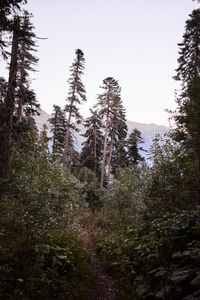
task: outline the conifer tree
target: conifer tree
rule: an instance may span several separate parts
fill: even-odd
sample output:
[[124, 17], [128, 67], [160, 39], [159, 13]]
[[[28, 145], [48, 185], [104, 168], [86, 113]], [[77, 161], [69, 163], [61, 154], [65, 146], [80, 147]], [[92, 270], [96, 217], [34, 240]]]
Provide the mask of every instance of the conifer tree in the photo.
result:
[[75, 123], [80, 123], [82, 119], [82, 117], [80, 114], [79, 110], [79, 106], [81, 103], [86, 101], [86, 94], [84, 86], [81, 80], [81, 76], [83, 75], [85, 61], [84, 57], [84, 53], [79, 49], [77, 49], [76, 52], [76, 57], [70, 69], [71, 73], [71, 76], [68, 81], [69, 85], [69, 91], [67, 100], [67, 103], [65, 107], [65, 111], [67, 112], [68, 116], [67, 121], [67, 125], [65, 141], [65, 146], [63, 158], [63, 167], [68, 169], [69, 165], [69, 161], [72, 161], [72, 156], [71, 158], [72, 153], [70, 153], [70, 135], [72, 138], [72, 132], [74, 131], [78, 131], [77, 127]]
[[30, 87], [30, 72], [35, 72], [35, 66], [38, 62], [38, 58], [34, 54], [36, 51], [36, 36], [34, 32], [34, 27], [30, 20], [32, 15], [25, 11], [21, 19], [21, 35], [19, 40], [18, 63], [17, 78], [16, 101], [16, 117], [18, 125], [22, 120], [22, 119], [31, 115], [38, 114], [39, 106], [38, 102], [37, 102], [35, 93]]
[[114, 97], [113, 102], [111, 113], [111, 121], [110, 123], [108, 136], [109, 138], [109, 154], [107, 163], [108, 167], [108, 174], [107, 178], [108, 184], [110, 183], [110, 179], [111, 173], [115, 174], [117, 168], [123, 167], [127, 164], [126, 163], [125, 141], [127, 134], [126, 115], [124, 107], [123, 107], [120, 94], [118, 96]]
[[178, 67], [176, 71], [177, 73], [174, 78], [179, 81], [181, 81], [181, 91], [178, 97], [177, 102], [178, 106], [177, 110], [174, 115], [174, 117], [177, 127], [174, 132], [174, 136], [177, 141], [183, 141], [187, 147], [189, 147], [196, 155], [199, 168], [199, 174], [198, 178], [199, 182], [199, 190], [197, 191], [199, 204], [200, 202], [200, 9], [195, 9], [190, 15], [190, 19], [186, 21], [185, 32], [183, 36], [183, 42], [179, 44], [180, 50], [179, 49]]
[[140, 162], [138, 161], [142, 161], [143, 159], [143, 158], [139, 152], [140, 151], [144, 151], [144, 149], [138, 145], [145, 142], [144, 141], [139, 130], [135, 128], [131, 133], [129, 136], [129, 138], [127, 140], [127, 153], [128, 165], [132, 168]]
[[17, 59], [19, 43], [20, 27], [20, 20], [17, 15], [14, 20], [13, 33], [12, 42], [11, 55], [9, 71], [9, 76], [7, 90], [4, 101], [1, 111], [0, 126], [0, 141], [1, 139], [0, 148], [0, 196], [1, 198], [6, 191], [6, 183], [9, 177], [10, 166], [11, 146], [11, 136], [13, 125], [13, 115], [15, 103], [15, 89], [16, 85], [17, 63]]
[[47, 153], [49, 149], [48, 145], [49, 139], [47, 133], [47, 125], [45, 124], [43, 124], [43, 126], [39, 136], [39, 144], [40, 148], [41, 156], [45, 156]]
[[82, 167], [86, 167], [93, 171], [96, 175], [96, 176], [100, 178], [100, 170], [101, 158], [101, 154], [103, 143], [102, 127], [103, 127], [100, 117], [97, 111], [95, 110], [90, 109], [91, 115], [90, 117], [85, 120], [84, 127], [86, 128], [86, 132], [82, 135], [87, 139], [82, 144], [83, 146], [80, 158], [80, 162]]
[[36, 37], [34, 31], [34, 27], [30, 20], [32, 16], [27, 11], [23, 11], [23, 16], [19, 19], [21, 20], [20, 33], [18, 52], [17, 69], [17, 73], [15, 95], [15, 106], [13, 124], [14, 128], [13, 132], [13, 136], [17, 141], [22, 143], [26, 136], [28, 131], [36, 130], [30, 127], [30, 120], [35, 114], [39, 114], [39, 110], [40, 106], [37, 101], [35, 93], [30, 86], [31, 82], [30, 77], [30, 72], [34, 72], [38, 59], [35, 55], [36, 49]]
[[[12, 25], [13, 33], [9, 71], [9, 77], [7, 85], [7, 90], [3, 102], [1, 106], [0, 131], [1, 144], [0, 147], [0, 177], [3, 185], [1, 190], [5, 190], [6, 181], [9, 175], [10, 161], [11, 149], [10, 151], [11, 139], [11, 134], [15, 137], [19, 137], [20, 133], [17, 120], [18, 120], [17, 115], [24, 116], [22, 112], [23, 105], [26, 106], [26, 118], [27, 122], [26, 128], [22, 126], [25, 133], [31, 128], [33, 131], [32, 125], [35, 123], [31, 120], [28, 120], [33, 113], [40, 107], [36, 102], [35, 94], [29, 87], [28, 72], [32, 70], [30, 66], [33, 61], [33, 57], [30, 52], [33, 51], [34, 42], [32, 41], [35, 36], [32, 32], [33, 27], [29, 21], [29, 14], [26, 12], [24, 18], [16, 15]], [[27, 100], [22, 102], [22, 96]], [[34, 63], [38, 60], [34, 58]]]
[[153, 144], [151, 146], [149, 150], [149, 158], [152, 162], [153, 164], [153, 168], [156, 169], [158, 164], [159, 164], [161, 152], [161, 142], [163, 142], [162, 138], [161, 138], [160, 134], [156, 134], [153, 140]]
[[105, 120], [105, 124], [104, 141], [103, 154], [101, 168], [101, 177], [100, 188], [103, 188], [105, 172], [106, 156], [107, 152], [108, 140], [108, 133], [109, 127], [111, 120], [111, 110], [113, 99], [117, 96], [119, 96], [120, 90], [117, 81], [115, 80], [111, 77], [107, 77], [107, 78], [103, 80], [103, 84], [101, 87], [103, 90], [102, 94], [98, 94], [98, 102], [97, 106], [99, 107], [99, 112], [101, 117]]
[[111, 163], [112, 167], [112, 173], [116, 178], [117, 173], [117, 169], [122, 168], [124, 168], [128, 166], [128, 163], [126, 149], [126, 140], [122, 139], [118, 140], [113, 151]]
[[111, 77], [107, 77], [107, 78], [103, 80], [103, 84], [101, 88], [103, 89], [102, 94], [98, 95], [98, 100], [97, 107], [99, 107], [99, 113], [105, 123], [104, 139], [104, 143], [102, 159], [101, 170], [101, 181], [100, 186], [102, 189], [105, 179], [105, 169], [107, 166], [108, 172], [108, 182], [110, 175], [110, 167], [113, 150], [114, 144], [118, 139], [119, 135], [118, 130], [123, 122], [124, 114], [121, 103], [121, 89], [118, 83], [115, 79]]
[[7, 48], [9, 45], [9, 39], [7, 39], [8, 33], [12, 33], [16, 25], [15, 20], [15, 16], [19, 15], [19, 13], [21, 9], [23, 4], [27, 3], [27, 1], [25, 0], [1, 0], [0, 3], [0, 55], [5, 59], [7, 59], [9, 55]]
[[53, 111], [52, 118], [49, 119], [49, 121], [51, 125], [51, 132], [53, 133], [52, 142], [53, 140], [52, 148], [52, 152], [60, 157], [60, 160], [63, 156], [63, 153], [65, 145], [65, 137], [67, 125], [66, 126], [67, 121], [66, 120], [65, 113], [58, 105], [54, 105], [53, 107]]

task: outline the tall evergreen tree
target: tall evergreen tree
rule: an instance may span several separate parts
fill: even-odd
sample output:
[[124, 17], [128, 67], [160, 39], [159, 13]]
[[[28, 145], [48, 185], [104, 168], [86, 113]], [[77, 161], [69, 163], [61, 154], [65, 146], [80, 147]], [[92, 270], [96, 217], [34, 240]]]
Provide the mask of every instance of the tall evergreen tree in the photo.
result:
[[69, 161], [72, 160], [72, 159], [69, 147], [70, 147], [70, 136], [72, 137], [71, 131], [78, 131], [77, 127], [75, 123], [75, 122], [80, 123], [82, 119], [82, 118], [79, 111], [79, 106], [81, 103], [86, 101], [86, 94], [84, 86], [81, 80], [81, 76], [83, 75], [85, 61], [84, 57], [84, 53], [79, 49], [77, 49], [76, 52], [76, 57], [70, 69], [71, 73], [71, 76], [68, 81], [69, 85], [69, 91], [67, 100], [67, 103], [65, 107], [65, 111], [68, 113], [67, 125], [65, 142], [65, 146], [63, 158], [63, 167], [66, 168], [69, 166]]
[[[32, 115], [39, 106], [36, 101], [34, 92], [29, 88], [28, 71], [32, 70], [30, 67], [33, 61], [33, 57], [30, 52], [33, 50], [34, 42], [32, 42], [34, 35], [32, 32], [33, 27], [29, 21], [29, 16], [26, 12], [24, 17], [16, 16], [15, 15], [12, 27], [13, 29], [13, 33], [10, 62], [9, 71], [9, 77], [7, 85], [7, 90], [1, 107], [0, 132], [1, 141], [0, 150], [0, 177], [2, 182], [2, 191], [4, 192], [6, 186], [6, 182], [9, 176], [10, 161], [11, 149], [10, 151], [11, 139], [11, 134], [15, 133], [14, 137], [16, 137], [19, 132], [17, 126], [17, 111], [22, 113], [22, 107], [27, 105], [26, 114], [27, 119]], [[23, 127], [23, 131], [27, 133], [27, 129], [32, 128], [33, 124], [32, 120], [27, 120], [26, 128]], [[24, 100], [26, 95], [26, 101], [22, 102], [22, 95]], [[37, 62], [36, 58], [33, 62]]]
[[161, 138], [160, 134], [156, 134], [153, 140], [153, 144], [151, 146], [149, 150], [149, 158], [152, 162], [154, 170], [155, 169], [156, 169], [158, 165], [160, 160], [161, 150], [162, 150], [161, 146], [161, 142], [163, 142], [162, 138]]
[[99, 113], [105, 123], [104, 140], [103, 154], [102, 158], [101, 171], [101, 181], [100, 186], [102, 189], [105, 179], [105, 169], [107, 166], [108, 172], [108, 182], [110, 175], [110, 167], [114, 144], [118, 138], [118, 134], [117, 132], [123, 122], [123, 110], [121, 102], [121, 89], [118, 83], [115, 79], [111, 77], [107, 77], [107, 78], [103, 80], [103, 84], [101, 88], [103, 89], [102, 94], [98, 95], [98, 100], [97, 107], [99, 107]]
[[111, 119], [111, 110], [113, 99], [114, 98], [120, 94], [120, 90], [117, 81], [115, 80], [111, 77], [107, 77], [107, 78], [103, 80], [103, 84], [101, 87], [103, 90], [102, 94], [98, 94], [98, 100], [97, 107], [99, 107], [99, 112], [101, 117], [104, 119], [105, 123], [104, 141], [103, 154], [101, 168], [101, 177], [100, 188], [103, 188], [105, 173], [106, 158], [108, 142], [108, 132]]
[[16, 25], [14, 17], [19, 14], [23, 4], [27, 3], [27, 1], [25, 0], [1, 0], [0, 3], [0, 55], [5, 59], [7, 59], [9, 54], [7, 48], [9, 45], [8, 33], [14, 32], [13, 31]]
[[35, 93], [33, 91], [30, 87], [30, 72], [35, 72], [35, 66], [38, 62], [38, 58], [34, 55], [36, 51], [36, 36], [34, 32], [34, 27], [32, 23], [31, 24], [31, 19], [32, 15], [25, 11], [21, 19], [21, 35], [19, 40], [18, 63], [17, 79], [16, 102], [16, 113], [17, 123], [21, 122], [22, 118], [25, 116], [33, 115], [38, 113], [39, 105], [36, 99]]
[[138, 145], [145, 142], [144, 141], [143, 137], [142, 139], [141, 132], [137, 129], [135, 127], [129, 136], [129, 137], [127, 140], [127, 151], [128, 165], [132, 168], [140, 162], [138, 161], [142, 161], [143, 159], [143, 158], [140, 153], [140, 151], [144, 151], [144, 149]]
[[47, 125], [45, 124], [43, 124], [43, 126], [39, 136], [39, 144], [40, 148], [41, 156], [45, 156], [47, 153], [49, 149], [48, 145], [49, 139], [47, 133]]
[[111, 121], [110, 123], [108, 136], [109, 138], [109, 154], [107, 163], [108, 167], [108, 183], [109, 185], [111, 173], [115, 175], [117, 167], [118, 168], [123, 167], [127, 164], [126, 163], [125, 140], [127, 135], [127, 131], [128, 131], [126, 123], [126, 115], [125, 110], [122, 103], [120, 94], [114, 98], [111, 113]]
[[61, 160], [62, 158], [65, 145], [65, 139], [67, 124], [65, 113], [58, 105], [54, 105], [53, 110], [52, 119], [51, 117], [48, 121], [50, 122], [51, 126], [51, 132], [53, 133], [52, 142], [53, 140], [52, 148], [52, 152], [60, 157]]
[[96, 176], [100, 178], [100, 172], [101, 156], [102, 148], [103, 144], [102, 125], [101, 119], [97, 111], [90, 109], [91, 115], [90, 117], [85, 120], [84, 127], [86, 128], [86, 132], [82, 135], [87, 139], [82, 144], [83, 146], [80, 158], [80, 162], [82, 167], [86, 167], [93, 171], [96, 175]]
[[199, 174], [198, 178], [199, 182], [199, 190], [197, 191], [199, 204], [200, 202], [200, 9], [195, 9], [190, 15], [190, 19], [186, 21], [185, 32], [183, 36], [183, 42], [179, 44], [180, 49], [179, 53], [177, 73], [175, 77], [176, 80], [181, 81], [182, 85], [180, 94], [177, 100], [178, 107], [176, 113], [175, 111], [174, 117], [177, 127], [174, 133], [175, 139], [179, 141], [184, 141], [185, 145], [191, 149], [189, 150], [193, 150], [196, 155], [199, 168]]
[[114, 150], [113, 148], [112, 161], [111, 159], [112, 170], [111, 170], [114, 177], [118, 176], [117, 175], [117, 169], [122, 168], [124, 168], [128, 166], [127, 154], [126, 151], [126, 140], [122, 139], [119, 139], [116, 144]]
[[9, 177], [10, 166], [11, 146], [11, 136], [13, 125], [13, 115], [15, 103], [15, 89], [16, 85], [17, 63], [17, 59], [19, 43], [20, 27], [20, 20], [18, 16], [16, 16], [14, 22], [13, 33], [11, 53], [11, 57], [9, 71], [9, 77], [7, 90], [4, 101], [1, 111], [0, 126], [0, 137], [1, 141], [0, 146], [0, 188], [1, 192], [0, 193], [1, 198], [6, 191], [7, 184], [6, 183]]
[[29, 118], [36, 114], [39, 114], [39, 110], [40, 106], [37, 101], [35, 93], [30, 86], [31, 81], [30, 78], [30, 72], [34, 72], [38, 59], [35, 55], [36, 49], [36, 37], [34, 31], [34, 27], [30, 20], [32, 16], [26, 11], [24, 11], [23, 16], [19, 19], [21, 19], [21, 25], [19, 43], [18, 55], [17, 68], [17, 76], [15, 94], [15, 100], [14, 123], [14, 138], [22, 143], [27, 133], [32, 128], [29, 128]]

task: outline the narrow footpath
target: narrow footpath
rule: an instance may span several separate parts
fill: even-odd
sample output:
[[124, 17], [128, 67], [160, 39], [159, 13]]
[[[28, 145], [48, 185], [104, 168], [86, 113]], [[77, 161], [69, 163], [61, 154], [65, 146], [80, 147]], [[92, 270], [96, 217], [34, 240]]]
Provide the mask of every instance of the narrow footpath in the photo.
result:
[[93, 268], [95, 283], [93, 294], [91, 295], [90, 296], [88, 300], [117, 300], [119, 299], [118, 294], [119, 293], [115, 280], [109, 275], [107, 273], [101, 262], [97, 257], [95, 251], [92, 256], [91, 263]]
[[92, 269], [94, 276], [94, 285], [92, 290], [88, 298], [88, 300], [119, 300], [119, 290], [118, 290], [116, 281], [113, 277], [109, 275], [99, 258], [97, 257], [95, 244], [92, 231], [90, 231], [84, 230], [80, 236], [79, 239], [83, 241], [91, 256], [91, 263]]

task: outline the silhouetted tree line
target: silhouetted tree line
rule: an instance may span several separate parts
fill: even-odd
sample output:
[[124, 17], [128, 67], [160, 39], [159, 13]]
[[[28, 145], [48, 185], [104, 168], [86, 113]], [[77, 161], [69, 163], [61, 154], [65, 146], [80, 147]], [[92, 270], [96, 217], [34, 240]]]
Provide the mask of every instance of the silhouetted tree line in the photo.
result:
[[[90, 116], [84, 121], [80, 111], [81, 104], [86, 101], [86, 91], [82, 81], [85, 65], [84, 52], [79, 48], [75, 52], [75, 58], [70, 68], [69, 87], [64, 109], [54, 104], [52, 118], [50, 118], [52, 136], [52, 154], [63, 166], [74, 174], [78, 174], [83, 167], [90, 169], [98, 179], [101, 188], [108, 186], [116, 174], [118, 168], [132, 168], [144, 159], [141, 155], [143, 139], [139, 130], [135, 129], [128, 136], [126, 121], [126, 114], [121, 97], [121, 89], [117, 80], [112, 77], [108, 77], [103, 80], [101, 87], [101, 92], [97, 97], [97, 104], [90, 109]], [[0, 141], [0, 175], [1, 195], [5, 194], [10, 170], [11, 144], [12, 140], [24, 147], [31, 133], [35, 135], [37, 130], [32, 116], [39, 113], [40, 107], [35, 94], [31, 87], [30, 72], [34, 71], [38, 60], [36, 56], [36, 37], [30, 14], [22, 8], [26, 1], [1, 1], [0, 8], [0, 46], [2, 59], [6, 60], [9, 66], [9, 72], [8, 79], [0, 77]], [[199, 120], [200, 108], [200, 78], [200, 53], [199, 49], [200, 41], [200, 9], [193, 11], [186, 23], [186, 31], [183, 37], [183, 41], [180, 45], [180, 54], [175, 79], [181, 81], [182, 87], [177, 99], [178, 107], [175, 114], [171, 113], [177, 126], [171, 134], [172, 139], [182, 144], [190, 155], [194, 156], [198, 166], [197, 178], [199, 183], [196, 189], [198, 199], [200, 199], [200, 128]], [[81, 153], [75, 149], [75, 133], [79, 130], [78, 125], [82, 123], [85, 129]], [[153, 153], [154, 160], [153, 164], [157, 164], [158, 159], [157, 150], [160, 144], [155, 142]]]

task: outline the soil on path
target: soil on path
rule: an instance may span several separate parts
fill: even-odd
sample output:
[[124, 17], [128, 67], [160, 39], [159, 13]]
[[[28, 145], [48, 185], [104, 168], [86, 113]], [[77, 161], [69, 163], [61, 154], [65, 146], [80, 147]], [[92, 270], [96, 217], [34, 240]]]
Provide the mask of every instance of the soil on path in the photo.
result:
[[90, 253], [91, 253], [91, 265], [93, 270], [94, 278], [94, 286], [88, 298], [88, 300], [119, 300], [119, 291], [117, 287], [117, 284], [114, 278], [108, 274], [108, 273], [98, 257], [97, 256], [92, 232], [89, 233], [86, 229], [81, 235], [80, 240], [83, 238], [85, 245]]
[[119, 292], [117, 288], [115, 280], [109, 275], [107, 273], [101, 262], [96, 255], [94, 252], [91, 261], [91, 262], [93, 269], [95, 282], [95, 286], [94, 290], [91, 295], [90, 295], [88, 300], [117, 300], [119, 299], [118, 294]]

